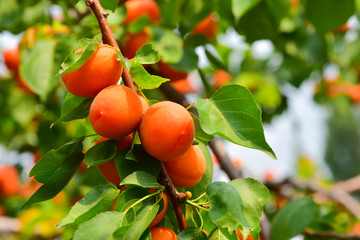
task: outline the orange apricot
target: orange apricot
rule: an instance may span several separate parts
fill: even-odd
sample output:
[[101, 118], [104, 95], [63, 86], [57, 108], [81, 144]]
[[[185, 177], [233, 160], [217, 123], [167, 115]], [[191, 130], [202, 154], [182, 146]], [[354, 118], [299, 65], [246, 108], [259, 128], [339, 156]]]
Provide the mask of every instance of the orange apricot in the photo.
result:
[[[150, 224], [149, 227], [151, 228], [158, 224], [165, 216], [167, 212], [169, 200], [168, 201], [168, 197], [165, 192], [164, 194], [163, 192], [162, 196], [163, 204], [164, 204], [162, 210], [158, 213]], [[150, 191], [149, 191], [150, 193], [152, 192]]]
[[194, 123], [191, 116], [184, 107], [176, 103], [168, 101], [163, 101], [150, 106], [144, 115], [139, 128], [139, 134], [142, 145], [147, 153], [161, 161], [171, 161], [181, 156], [188, 150], [192, 143], [195, 135], [195, 130]]
[[154, 0], [129, 0], [125, 2], [125, 6], [127, 10], [126, 19], [125, 17], [124, 23], [127, 24], [137, 20], [139, 18], [144, 15], [147, 15], [150, 20], [154, 23], [160, 19], [160, 10], [157, 4]]
[[176, 240], [178, 239], [175, 232], [171, 229], [166, 227], [155, 227], [150, 229], [151, 235], [151, 240]]
[[3, 55], [5, 64], [9, 70], [10, 70], [17, 74], [19, 70], [20, 58], [18, 47], [13, 47], [11, 48], [7, 48], [3, 50]]
[[[115, 48], [105, 44], [100, 44], [92, 56], [78, 69], [72, 72], [63, 75], [62, 79], [68, 91], [74, 95], [81, 97], [94, 97], [103, 89], [118, 82], [122, 73], [123, 67], [117, 59], [116, 61], [117, 51]], [[83, 52], [80, 48], [77, 52]]]
[[[236, 230], [236, 233], [239, 239], [242, 240], [243, 240], [243, 236], [240, 230]], [[250, 233], [246, 239], [247, 240], [254, 240], [252, 236], [251, 237]]]
[[20, 185], [16, 168], [12, 166], [1, 166], [0, 169], [0, 195], [9, 196], [16, 195], [20, 187]]
[[140, 99], [142, 104], [143, 110], [144, 113], [149, 107], [147, 100], [142, 96], [139, 96]]
[[195, 35], [204, 35], [207, 39], [211, 40], [214, 39], [217, 33], [218, 27], [218, 22], [216, 16], [212, 13], [203, 19], [203, 20], [196, 24], [192, 31], [192, 34]]
[[[111, 182], [115, 185], [119, 185], [121, 181], [115, 164], [115, 160], [114, 158], [109, 161], [105, 163], [97, 165], [97, 166], [104, 178]], [[118, 141], [117, 147], [117, 151], [124, 148], [129, 147], [132, 145], [132, 135], [128, 135]], [[97, 144], [108, 139], [106, 138], [101, 138], [96, 141]]]
[[141, 32], [134, 34], [129, 33], [125, 38], [124, 42], [123, 42], [121, 50], [122, 50], [123, 55], [130, 59], [134, 58], [138, 49], [149, 41], [149, 37], [147, 33], [145, 31], [141, 31]]
[[159, 61], [157, 64], [159, 68], [159, 71], [163, 77], [168, 78], [173, 81], [180, 80], [186, 78], [188, 74], [186, 72], [179, 70], [174, 69], [174, 68], [167, 64], [162, 61]]
[[232, 77], [231, 76], [229, 73], [223, 70], [217, 70], [214, 72], [213, 79], [213, 85], [215, 89], [217, 89], [224, 85], [230, 81]]
[[118, 85], [113, 85], [102, 90], [94, 99], [90, 107], [89, 114], [89, 119], [92, 126], [96, 133], [103, 137], [115, 139], [120, 139], [133, 132], [139, 126], [143, 114], [143, 110], [141, 101], [136, 93], [126, 86]]
[[204, 155], [199, 146], [193, 144], [188, 151], [183, 155], [175, 160], [174, 161], [164, 162], [167, 172], [170, 178], [175, 186], [184, 188], [187, 187], [191, 187], [197, 184], [201, 179], [206, 169], [206, 161]]
[[188, 78], [184, 78], [186, 79], [177, 80], [179, 81], [173, 81], [169, 83], [174, 87], [174, 89], [183, 94], [192, 93], [196, 92], [194, 88], [192, 86]]

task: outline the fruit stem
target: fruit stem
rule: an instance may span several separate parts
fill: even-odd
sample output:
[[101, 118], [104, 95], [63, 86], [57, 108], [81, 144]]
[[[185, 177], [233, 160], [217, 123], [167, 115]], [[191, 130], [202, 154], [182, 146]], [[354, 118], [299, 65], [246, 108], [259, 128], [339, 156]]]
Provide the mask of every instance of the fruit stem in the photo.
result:
[[[105, 12], [102, 7], [99, 1], [100, 0], [86, 0], [86, 2], [87, 6], [91, 9], [97, 19], [102, 35], [102, 39], [104, 44], [107, 44], [118, 49], [121, 53], [119, 46], [112, 32], [108, 22], [107, 17], [108, 13]], [[122, 77], [124, 84], [135, 92], [136, 92], [136, 88], [134, 83], [129, 73], [128, 69], [124, 68], [123, 70]]]

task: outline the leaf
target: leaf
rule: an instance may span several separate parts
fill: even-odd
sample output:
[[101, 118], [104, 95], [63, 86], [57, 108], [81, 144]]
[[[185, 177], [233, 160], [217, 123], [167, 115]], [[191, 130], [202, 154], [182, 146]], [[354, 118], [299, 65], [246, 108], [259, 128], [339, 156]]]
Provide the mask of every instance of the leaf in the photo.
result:
[[119, 192], [116, 188], [111, 185], [107, 185], [103, 186], [99, 186], [91, 190], [87, 193], [86, 197], [77, 202], [71, 209], [68, 214], [56, 227], [61, 227], [76, 224], [82, 223], [100, 213], [111, 209], [111, 208], [119, 194]]
[[160, 171], [160, 161], [154, 158], [148, 154], [146, 152], [141, 145], [135, 144], [132, 150], [132, 154], [133, 160], [126, 159], [125, 157], [128, 151], [127, 149], [120, 149], [117, 153], [115, 159], [115, 163], [121, 179], [125, 179], [128, 175], [136, 171], [144, 171], [151, 174], [155, 177], [157, 177]]
[[157, 178], [152, 175], [146, 172], [142, 171], [136, 171], [129, 175], [124, 179], [122, 181], [120, 185], [121, 186], [125, 186], [123, 185], [130, 186], [136, 186], [144, 188], [149, 188], [149, 189], [153, 188], [157, 188], [161, 187], [161, 185], [157, 183]]
[[35, 46], [30, 50], [26, 51], [23, 51], [21, 64], [20, 69], [20, 73], [24, 80], [35, 93], [39, 95], [42, 100], [45, 101], [58, 82], [53, 75], [54, 61], [55, 50], [56, 44], [55, 40], [39, 40], [35, 42]]
[[125, 211], [126, 209], [127, 204], [131, 201], [135, 199], [137, 200], [140, 199], [149, 194], [147, 190], [143, 188], [138, 188], [134, 187], [136, 188], [131, 188], [126, 190], [126, 191], [121, 192], [121, 193], [118, 199], [115, 207], [115, 211]]
[[195, 227], [188, 227], [179, 233], [177, 237], [180, 240], [206, 240], [208, 239], [206, 234], [199, 228]]
[[143, 89], [152, 89], [157, 88], [164, 82], [169, 81], [169, 79], [164, 78], [154, 75], [150, 75], [144, 68], [142, 64], [135, 61], [131, 61], [130, 64], [130, 74], [133, 80], [136, 84], [139, 87]]
[[227, 228], [234, 232], [240, 225], [253, 229], [257, 227], [260, 221], [259, 219], [262, 213], [262, 209], [269, 195], [268, 189], [262, 184], [256, 180], [249, 178], [245, 178], [243, 179], [237, 179], [228, 183], [220, 182], [215, 182], [210, 185], [207, 190], [207, 193], [210, 199], [210, 206], [209, 215], [213, 223], [217, 225], [220, 228]]
[[310, 224], [315, 214], [316, 204], [312, 198], [303, 198], [292, 201], [283, 208], [274, 218], [272, 226], [271, 225], [270, 235], [278, 240], [286, 240], [291, 238], [299, 234], [304, 231], [306, 227]]
[[89, 220], [81, 225], [76, 231], [73, 237], [73, 240], [81, 240], [85, 239], [100, 240], [113, 240], [112, 235], [119, 226], [123, 217], [123, 212], [112, 212], [108, 211], [99, 214]]
[[202, 141], [206, 142], [210, 141], [214, 139], [214, 136], [206, 133], [201, 127], [199, 118], [195, 116], [196, 115], [190, 112], [189, 112], [193, 120], [195, 127], [195, 138], [196, 138]]
[[80, 68], [95, 52], [97, 48], [101, 43], [102, 38], [101, 34], [97, 34], [93, 39], [81, 39], [79, 42], [80, 47], [83, 52], [83, 53], [79, 52], [75, 52], [79, 50], [73, 50], [67, 57], [61, 65], [62, 68], [58, 72], [57, 76], [63, 75], [67, 73], [72, 72]]
[[43, 201], [48, 200], [56, 196], [67, 184], [71, 179], [80, 165], [84, 157], [83, 152], [75, 152], [70, 155], [63, 161], [61, 165], [41, 187], [20, 207], [23, 209], [27, 206], [31, 204]]
[[234, 143], [245, 147], [257, 149], [263, 151], [273, 158], [277, 158], [274, 153], [265, 140], [260, 110], [250, 92], [243, 86], [230, 84], [222, 87], [214, 93], [212, 97], [207, 100], [203, 99], [197, 100], [195, 105], [200, 115], [200, 121], [202, 129], [207, 133], [212, 135], [216, 134], [225, 139]]
[[61, 112], [61, 116], [60, 117], [54, 124], [61, 122], [66, 122], [78, 119], [82, 119], [87, 117], [88, 116], [90, 107], [93, 100], [93, 98], [86, 98], [75, 96], [68, 92], [66, 96], [65, 100], [62, 106]]
[[103, 8], [109, 10], [113, 12], [115, 12], [116, 8], [118, 4], [118, 0], [100, 0], [100, 3]]
[[167, 63], [176, 63], [180, 61], [183, 55], [183, 42], [182, 38], [175, 33], [175, 32], [167, 30], [164, 30], [160, 28], [153, 27], [151, 30], [154, 35], [154, 41], [155, 48], [159, 50], [159, 56], [160, 54], [162, 60]]
[[242, 15], [247, 11], [260, 2], [260, 0], [241, 0], [243, 1], [232, 0], [232, 11], [236, 21], [239, 20]]
[[43, 183], [47, 182], [58, 170], [62, 166], [65, 161], [78, 153], [82, 153], [83, 146], [82, 143], [85, 137], [79, 137], [68, 142], [58, 149], [56, 150], [51, 150], [44, 155], [31, 170], [29, 174], [30, 177], [34, 177], [38, 182]]
[[187, 72], [189, 72], [197, 68], [199, 59], [197, 54], [196, 53], [194, 48], [184, 48], [184, 52], [182, 57], [180, 61], [177, 63], [171, 65], [176, 69], [181, 70]]
[[158, 51], [153, 48], [152, 44], [145, 44], [137, 50], [135, 58], [136, 61], [142, 64], [152, 64], [156, 63], [161, 60], [158, 54]]
[[[151, 204], [147, 203], [137, 211], [135, 221], [129, 226], [125, 226], [120, 228], [116, 231], [115, 231], [113, 235], [114, 239], [139, 240], [141, 236], [142, 236], [146, 229], [148, 229], [150, 224], [156, 215], [159, 209], [159, 205], [157, 204]], [[125, 227], [125, 231], [121, 230]]]
[[316, 1], [305, 1], [305, 12], [306, 16], [312, 23], [315, 27], [318, 32], [322, 34], [335, 29], [346, 22], [355, 12], [355, 0], [344, 0], [340, 1], [334, 0], [318, 0]]
[[237, 240], [239, 239], [234, 232], [232, 235], [230, 232], [225, 229], [216, 228], [210, 235], [209, 239], [212, 240]]
[[93, 166], [108, 162], [116, 156], [116, 153], [118, 141], [113, 139], [109, 139], [104, 141], [103, 141], [96, 144], [86, 152], [85, 157], [85, 161], [86, 165]]
[[151, 25], [151, 21], [147, 15], [145, 15], [147, 14], [143, 15], [134, 21], [129, 24], [128, 25], [128, 31], [131, 33], [137, 33], [143, 30], [146, 26]]

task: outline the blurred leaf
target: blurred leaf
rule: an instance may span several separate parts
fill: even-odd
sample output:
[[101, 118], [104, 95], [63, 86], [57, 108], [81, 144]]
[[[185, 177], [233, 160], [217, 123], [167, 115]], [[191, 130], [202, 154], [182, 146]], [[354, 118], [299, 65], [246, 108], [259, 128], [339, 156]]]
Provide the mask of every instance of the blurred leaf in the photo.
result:
[[230, 233], [227, 229], [221, 228], [223, 229], [217, 228], [210, 234], [210, 240], [237, 240], [239, 239], [236, 235], [235, 233]]
[[249, 91], [245, 88], [243, 86], [230, 84], [222, 87], [214, 93], [214, 95], [208, 100], [203, 99], [197, 100], [195, 105], [200, 115], [200, 122], [203, 130], [209, 134], [216, 134], [223, 138], [236, 144], [251, 148], [257, 149], [263, 151], [273, 158], [276, 158], [274, 153], [266, 142], [263, 131], [263, 127], [261, 119], [261, 112]]
[[53, 75], [54, 61], [54, 57], [56, 42], [53, 40], [37, 40], [35, 45], [32, 49], [27, 51], [23, 51], [21, 64], [20, 69], [20, 73], [23, 78], [30, 88], [32, 90], [40, 96], [43, 101], [45, 101], [54, 88], [57, 83], [56, 79]]
[[142, 64], [152, 64], [156, 63], [161, 60], [158, 54], [158, 51], [153, 48], [152, 44], [146, 44], [137, 50], [135, 58], [137, 62], [141, 63]]
[[19, 91], [13, 91], [7, 99], [7, 102], [11, 115], [12, 118], [18, 123], [23, 126], [28, 126], [33, 119], [36, 113], [36, 111], [35, 111], [37, 103], [33, 96], [30, 96]]
[[87, 193], [86, 197], [77, 202], [71, 209], [68, 214], [56, 227], [61, 227], [75, 224], [79, 224], [84, 222], [100, 213], [105, 211], [109, 211], [117, 198], [120, 192], [113, 186], [109, 185], [99, 186], [91, 190]]
[[109, 10], [113, 12], [115, 12], [117, 6], [119, 2], [118, 0], [100, 0], [100, 3], [103, 8]]
[[109, 161], [115, 157], [117, 148], [118, 141], [113, 139], [109, 139], [104, 141], [103, 141], [96, 144], [85, 153], [85, 164], [91, 166], [96, 165], [108, 162]]
[[206, 240], [208, 239], [206, 235], [200, 228], [194, 227], [188, 227], [179, 233], [177, 237], [180, 240]]
[[183, 55], [183, 42], [182, 38], [172, 31], [165, 30], [158, 28], [153, 27], [151, 30], [154, 35], [154, 44], [155, 48], [159, 50], [159, 54], [164, 62], [169, 63], [176, 63], [180, 61]]
[[157, 183], [157, 178], [152, 175], [146, 172], [142, 171], [135, 171], [122, 180], [122, 181], [120, 184], [120, 186], [125, 186], [123, 185], [130, 186], [136, 186], [144, 188], [150, 188], [148, 189], [155, 188], [159, 188], [161, 185]]
[[138, 18], [134, 21], [129, 24], [128, 25], [128, 29], [130, 33], [137, 33], [141, 31], [147, 26], [151, 24], [151, 21], [147, 15], [145, 14]]
[[259, 225], [263, 207], [269, 195], [269, 190], [262, 184], [256, 180], [249, 178], [242, 179], [237, 179], [228, 183], [220, 182], [213, 182], [206, 191], [211, 201], [209, 215], [212, 221], [220, 228], [227, 228], [233, 231], [238, 229], [239, 225], [254, 229]]
[[114, 212], [106, 211], [108, 212], [103, 212], [97, 215], [84, 223], [76, 230], [72, 240], [82, 240], [86, 239], [99, 240], [108, 240], [113, 239], [112, 235], [120, 225], [123, 217], [123, 212]]
[[260, 2], [260, 0], [241, 0], [243, 1], [232, 0], [232, 11], [236, 21], [247, 11]]
[[270, 233], [272, 238], [275, 238], [279, 240], [287, 240], [299, 234], [304, 231], [311, 221], [314, 216], [315, 212], [316, 204], [312, 198], [303, 198], [292, 201], [283, 208], [275, 217], [272, 224]]
[[164, 82], [169, 81], [169, 79], [168, 79], [153, 75], [150, 75], [144, 68], [142, 64], [135, 61], [131, 61], [130, 64], [130, 74], [134, 82], [135, 82], [137, 86], [143, 89], [153, 89], [158, 87]]
[[60, 117], [54, 124], [61, 122], [66, 122], [71, 121], [77, 119], [82, 119], [87, 117], [88, 116], [90, 107], [93, 100], [93, 98], [86, 98], [75, 96], [68, 92], [66, 96], [65, 100], [62, 106], [61, 112], [61, 116]]
[[184, 48], [184, 53], [180, 61], [180, 62], [171, 65], [176, 69], [181, 70], [187, 72], [189, 72], [197, 68], [199, 59], [198, 60], [198, 55], [196, 54], [195, 49], [191, 48]]
[[340, 1], [334, 0], [320, 0], [314, 1], [306, 0], [305, 3], [305, 12], [306, 16], [312, 23], [320, 34], [323, 34], [327, 32], [335, 29], [346, 22], [355, 12], [355, 0], [344, 0]]

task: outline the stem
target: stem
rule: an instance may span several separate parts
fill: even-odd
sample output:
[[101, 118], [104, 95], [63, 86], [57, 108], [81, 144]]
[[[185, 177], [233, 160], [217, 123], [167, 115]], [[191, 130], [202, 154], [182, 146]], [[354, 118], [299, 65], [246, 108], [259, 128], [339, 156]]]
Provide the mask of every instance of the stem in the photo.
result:
[[[104, 11], [99, 1], [100, 0], [86, 0], [87, 5], [92, 11], [96, 17], [99, 24], [100, 30], [101, 30], [103, 43], [107, 44], [116, 48], [121, 52], [118, 44], [111, 30], [107, 20], [108, 13], [104, 12]], [[134, 83], [129, 73], [128, 69], [124, 68], [123, 70], [122, 77], [124, 84], [135, 92], [136, 92], [135, 84]]]

